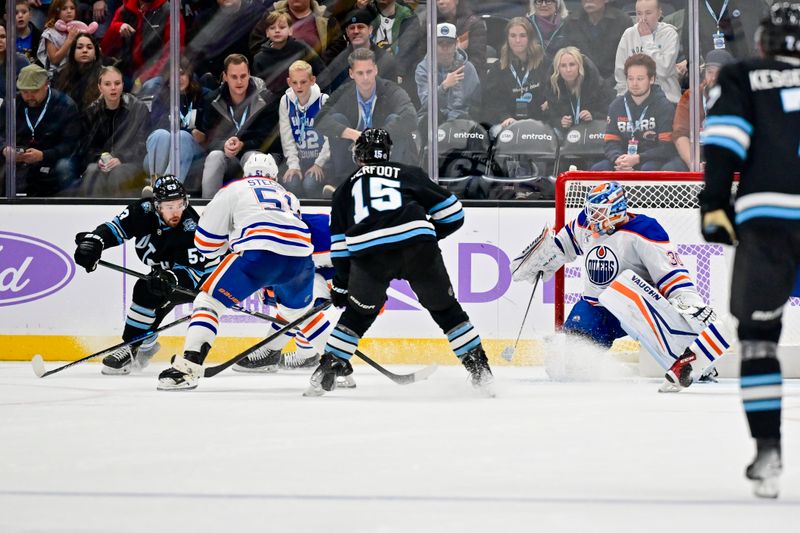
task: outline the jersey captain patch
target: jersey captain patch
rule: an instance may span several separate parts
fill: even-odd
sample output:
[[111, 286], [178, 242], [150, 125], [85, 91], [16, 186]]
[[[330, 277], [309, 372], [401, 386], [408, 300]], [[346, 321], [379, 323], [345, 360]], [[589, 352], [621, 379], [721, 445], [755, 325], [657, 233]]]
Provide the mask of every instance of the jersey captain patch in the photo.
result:
[[617, 257], [611, 249], [605, 246], [601, 245], [591, 249], [586, 256], [585, 263], [588, 276], [592, 283], [603, 286], [608, 284], [616, 277], [619, 272], [619, 262]]

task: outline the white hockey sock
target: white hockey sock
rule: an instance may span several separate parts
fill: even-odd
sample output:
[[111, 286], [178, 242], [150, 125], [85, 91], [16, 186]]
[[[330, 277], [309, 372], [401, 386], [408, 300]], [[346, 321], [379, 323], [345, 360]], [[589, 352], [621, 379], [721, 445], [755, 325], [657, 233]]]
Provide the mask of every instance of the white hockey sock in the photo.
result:
[[195, 299], [191, 320], [187, 330], [184, 348], [184, 352], [189, 351], [199, 352], [204, 343], [213, 344], [218, 331], [219, 323], [219, 316], [225, 311], [225, 306], [220, 302], [214, 299], [204, 292], [200, 292]]

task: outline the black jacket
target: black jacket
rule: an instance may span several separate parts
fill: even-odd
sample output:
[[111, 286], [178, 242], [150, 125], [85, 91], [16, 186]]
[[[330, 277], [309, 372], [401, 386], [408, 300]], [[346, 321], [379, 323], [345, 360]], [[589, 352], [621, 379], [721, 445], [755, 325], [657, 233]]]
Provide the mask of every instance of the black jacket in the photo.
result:
[[83, 114], [82, 121], [83, 133], [80, 152], [84, 160], [84, 168], [90, 163], [98, 160], [103, 152], [109, 152], [123, 163], [130, 163], [141, 164], [146, 152], [145, 141], [149, 131], [149, 112], [146, 105], [130, 94], [124, 93], [122, 97], [120, 107], [112, 112], [106, 109], [105, 101], [101, 98], [90, 105]]
[[[552, 69], [549, 61], [545, 58], [540, 65], [531, 72], [526, 81], [524, 66], [516, 62], [512, 63], [521, 81], [525, 81], [521, 87], [510, 67], [502, 70], [500, 60], [493, 64], [483, 86], [484, 120], [492, 124], [496, 124], [508, 118], [546, 120], [548, 115], [540, 107], [546, 102], [549, 79]], [[529, 92], [532, 100], [519, 109], [523, 113], [519, 113], [516, 99]]]
[[252, 71], [253, 75], [264, 80], [268, 89], [275, 95], [282, 95], [288, 87], [287, 80], [289, 67], [294, 61], [303, 60], [312, 66], [313, 74], [319, 78], [326, 66], [313, 49], [305, 43], [290, 37], [283, 48], [277, 49], [271, 47], [269, 42], [264, 43], [259, 51], [254, 57]]
[[622, 35], [626, 29], [632, 25], [631, 18], [620, 10], [610, 5], [606, 5], [604, 16], [595, 26], [590, 22], [587, 14], [581, 9], [570, 15], [561, 30], [567, 37], [567, 41], [578, 48], [594, 62], [603, 78], [613, 80], [617, 48]]
[[[335, 56], [326, 61], [327, 66], [319, 78], [317, 82], [323, 92], [331, 94], [342, 85], [350, 80], [348, 56], [354, 51], [348, 42], [344, 48]], [[382, 78], [396, 82], [398, 74], [403, 74], [396, 71], [395, 58], [390, 54], [381, 49], [376, 47], [374, 43], [370, 42], [370, 48], [374, 53], [379, 75]], [[406, 75], [413, 76], [413, 70]]]
[[[610, 102], [614, 99], [615, 94], [611, 87], [605, 84], [593, 62], [588, 58], [584, 56], [584, 78], [581, 85], [580, 96], [580, 109], [589, 111], [592, 115], [593, 120], [605, 120], [607, 115]], [[551, 84], [548, 80], [547, 89], [547, 94], [549, 121], [554, 128], [561, 128], [561, 120], [563, 116], [573, 116], [573, 112], [577, 110], [577, 101], [570, 93], [560, 76], [558, 80], [559, 92], [558, 97], [553, 89]]]

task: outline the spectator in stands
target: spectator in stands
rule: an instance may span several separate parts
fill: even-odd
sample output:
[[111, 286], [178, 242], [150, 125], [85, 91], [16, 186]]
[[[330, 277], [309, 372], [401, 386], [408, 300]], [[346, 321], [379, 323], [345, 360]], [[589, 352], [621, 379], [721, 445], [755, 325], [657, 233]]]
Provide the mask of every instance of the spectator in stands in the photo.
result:
[[83, 20], [89, 22], [95, 22], [99, 25], [94, 35], [98, 40], [102, 39], [111, 23], [113, 16], [116, 11], [122, 4], [122, 0], [77, 0], [79, 17]]
[[72, 0], [52, 0], [48, 14], [48, 18], [37, 49], [38, 62], [53, 74], [65, 66], [70, 48], [80, 32], [78, 28], [72, 27], [68, 30], [61, 30], [56, 27], [56, 23], [59, 22], [59, 28], [63, 24], [70, 23], [76, 19], [76, 3]]
[[335, 176], [341, 180], [355, 170], [356, 166], [351, 157], [350, 147], [365, 128], [381, 128], [388, 131], [393, 141], [393, 159], [410, 164], [415, 162], [417, 154], [411, 135], [416, 125], [416, 111], [407, 93], [396, 84], [388, 80], [378, 78], [379, 74], [373, 51], [366, 49], [357, 49], [349, 56], [351, 82], [340, 87], [330, 98], [317, 117], [316, 126], [330, 141]]
[[[50, 87], [47, 70], [36, 64], [26, 66], [20, 71], [16, 84], [19, 91], [16, 102], [16, 136], [17, 154], [11, 154], [7, 145], [3, 150], [4, 157], [16, 157], [17, 192], [31, 196], [53, 196], [69, 187], [76, 177], [75, 166], [72, 159], [80, 136], [80, 120], [76, 104], [66, 95]], [[1, 128], [0, 139], [5, 146], [5, 128]], [[4, 99], [0, 115], [6, 117], [6, 107]]]
[[374, 17], [370, 11], [361, 9], [351, 11], [343, 23], [345, 46], [334, 58], [328, 57], [324, 59], [328, 66], [319, 78], [319, 85], [323, 91], [331, 94], [343, 84], [349, 80], [349, 67], [348, 58], [353, 51], [360, 48], [372, 50], [375, 56], [381, 78], [397, 82], [397, 74], [395, 68], [395, 59], [391, 55], [375, 45], [371, 39], [373, 29], [371, 25]]
[[224, 60], [223, 85], [209, 96], [200, 130], [207, 134], [206, 148], [209, 152], [204, 165], [202, 183], [202, 196], [209, 199], [222, 187], [223, 183], [237, 176], [246, 160], [257, 152], [265, 153], [272, 148], [273, 141], [278, 135], [278, 97], [266, 89], [258, 89], [250, 74], [248, 60], [243, 54], [232, 54]]
[[83, 174], [81, 192], [84, 197], [138, 197], [142, 188], [146, 183], [146, 177], [141, 164], [145, 154], [145, 141], [149, 119], [149, 112], [145, 104], [129, 93], [124, 92], [122, 72], [114, 66], [104, 66], [101, 70], [98, 84], [101, 97], [84, 111], [82, 122], [82, 140], [81, 153], [87, 166]]
[[[160, 75], [169, 60], [170, 13], [169, 0], [125, 0], [124, 4], [117, 10], [109, 27], [101, 42], [102, 48], [105, 54], [120, 59], [119, 66], [125, 77], [126, 87], [132, 86], [134, 91], [139, 92], [145, 83], [149, 82], [144, 91], [150, 94], [157, 93], [161, 83]], [[180, 49], [184, 47], [185, 24], [180, 16]]]
[[[6, 69], [6, 63], [7, 32], [4, 21], [0, 20], [0, 99], [5, 99]], [[18, 76], [21, 69], [29, 64], [28, 59], [21, 53], [17, 52], [16, 57], [16, 76]]]
[[558, 50], [569, 44], [568, 37], [564, 25], [569, 14], [564, 0], [530, 0], [530, 8], [528, 17], [535, 30], [535, 35], [546, 55], [551, 60]]
[[71, 46], [66, 65], [56, 78], [55, 87], [68, 95], [74, 100], [81, 114], [92, 103], [99, 98], [100, 94], [98, 83], [99, 75], [104, 62], [98, 43], [94, 36], [82, 32]]
[[484, 87], [485, 121], [494, 125], [493, 134], [519, 120], [527, 119], [546, 120], [548, 78], [550, 73], [550, 66], [539, 43], [535, 38], [533, 28], [526, 17], [514, 17], [506, 25], [506, 41], [500, 50], [500, 60], [493, 64]]
[[[287, 12], [291, 18], [292, 35], [295, 39], [305, 42], [321, 57], [335, 57], [345, 44], [341, 37], [341, 29], [336, 19], [326, 12], [325, 7], [320, 5], [316, 0], [279, 0], [273, 4], [272, 10]], [[266, 16], [264, 16], [252, 30], [249, 39], [249, 45], [251, 53], [255, 54], [260, 48], [266, 39]]]
[[633, 170], [650, 171], [657, 171], [672, 163], [677, 156], [672, 140], [672, 125], [675, 106], [667, 100], [661, 89], [656, 83], [656, 62], [647, 54], [634, 54], [626, 60], [624, 67], [628, 90], [621, 96], [616, 97], [609, 106], [608, 121], [605, 138], [605, 159], [592, 167], [592, 171], [629, 171]]
[[206, 74], [218, 83], [221, 78], [224, 59], [233, 53], [252, 57], [249, 52], [249, 35], [253, 28], [265, 13], [267, 8], [262, 0], [215, 0], [216, 9], [208, 9], [200, 13], [195, 22], [200, 26], [191, 41], [187, 41], [186, 55], [195, 67], [195, 71], [202, 76]]
[[610, 0], [581, 0], [582, 10], [571, 13], [562, 30], [567, 36], [567, 41], [578, 49], [594, 62], [604, 80], [613, 86], [616, 55], [618, 45], [623, 34], [632, 23], [630, 17], [614, 6], [608, 4]]
[[17, 36], [16, 39], [16, 50], [27, 58], [28, 63], [35, 62], [37, 58], [37, 53], [41, 36], [41, 32], [31, 21], [31, 9], [28, 0], [16, 0], [15, 9], [15, 19]]
[[611, 88], [604, 84], [595, 65], [575, 47], [570, 46], [561, 49], [555, 54], [552, 74], [550, 78], [548, 97], [548, 106], [552, 125], [556, 128], [569, 128], [583, 122], [595, 120], [605, 120], [609, 104], [615, 95]]
[[373, 26], [372, 40], [377, 47], [391, 54], [395, 57], [397, 78], [397, 82], [411, 96], [415, 91], [415, 83], [412, 75], [425, 52], [425, 34], [422, 29], [419, 19], [408, 5], [391, 0], [357, 0], [356, 5], [360, 8], [368, 9], [373, 15], [372, 28]]
[[[466, 53], [456, 47], [456, 27], [450, 23], [438, 23], [437, 28], [437, 60], [438, 114], [440, 123], [457, 119], [469, 119], [473, 108], [479, 106], [481, 101], [480, 82], [474, 66], [468, 61]], [[418, 115], [421, 131], [427, 131], [429, 61], [426, 55], [416, 68], [416, 83], [421, 106]]]
[[718, 74], [721, 67], [734, 61], [734, 57], [725, 49], [709, 50], [702, 71], [702, 81], [700, 86], [696, 91], [688, 90], [684, 92], [677, 106], [674, 118], [672, 132], [672, 139], [679, 156], [673, 163], [663, 169], [673, 171], [688, 171], [691, 163], [692, 146], [690, 142], [690, 116], [691, 94], [695, 94], [702, 102], [697, 122], [701, 125], [705, 118], [708, 102], [708, 92], [716, 83]]
[[487, 69], [486, 53], [487, 49], [487, 31], [485, 23], [480, 17], [474, 14], [467, 0], [436, 0], [437, 10], [437, 23], [448, 22], [455, 25], [458, 33], [458, 47], [467, 52], [467, 57], [474, 66], [481, 79], [486, 75]]
[[286, 159], [287, 168], [280, 181], [290, 190], [299, 196], [306, 197], [321, 197], [324, 184], [326, 165], [330, 158], [330, 143], [315, 127], [316, 116], [329, 97], [322, 92], [316, 82], [311, 65], [304, 61], [296, 61], [289, 68], [288, 87], [281, 99], [279, 112], [282, 150]]
[[615, 75], [617, 95], [623, 95], [626, 90], [626, 77], [624, 71], [624, 66], [627, 58], [636, 53], [644, 53], [653, 58], [657, 66], [657, 82], [670, 102], [677, 103], [681, 94], [677, 67], [678, 51], [678, 36], [675, 27], [669, 24], [659, 21], [663, 15], [658, 0], [636, 0], [636, 12], [637, 22], [624, 32], [617, 49]]
[[[205, 155], [204, 144], [207, 136], [198, 128], [202, 122], [205, 109], [206, 95], [194, 74], [190, 60], [183, 56], [180, 61], [179, 87], [180, 97], [178, 116], [180, 123], [179, 137], [180, 167], [176, 176], [181, 183], [185, 182], [188, 173], [193, 163]], [[152, 181], [153, 176], [162, 176], [167, 173], [171, 157], [170, 148], [170, 99], [169, 88], [166, 84], [153, 102], [150, 116], [153, 132], [146, 138], [146, 155], [144, 161], [144, 167]], [[170, 173], [175, 173], [173, 168]]]
[[264, 80], [268, 89], [276, 95], [282, 95], [288, 88], [289, 67], [296, 61], [303, 60], [312, 66], [314, 74], [318, 75], [324, 70], [325, 65], [313, 49], [304, 42], [292, 38], [291, 17], [286, 11], [272, 11], [267, 16], [267, 40], [255, 56], [253, 63], [253, 75]]

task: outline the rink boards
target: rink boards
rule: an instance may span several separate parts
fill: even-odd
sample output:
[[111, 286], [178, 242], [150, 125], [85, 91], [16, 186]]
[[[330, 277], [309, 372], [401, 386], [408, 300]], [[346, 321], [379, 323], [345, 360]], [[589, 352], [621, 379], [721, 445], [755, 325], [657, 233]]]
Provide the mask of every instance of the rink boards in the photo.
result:
[[[112, 218], [122, 210], [121, 205], [91, 206], [53, 205], [49, 206], [1, 205], [0, 216], [0, 360], [28, 360], [38, 352], [48, 360], [74, 360], [118, 342], [124, 324], [134, 279], [101, 267], [89, 275], [72, 262], [74, 236]], [[555, 217], [553, 208], [497, 207], [469, 207], [463, 229], [440, 243], [455, 293], [480, 332], [491, 358], [499, 362], [498, 354], [516, 337], [530, 296], [531, 284], [512, 282], [508, 269], [509, 261]], [[361, 349], [387, 363], [455, 362], [442, 335], [405, 282], [394, 282], [386, 309], [369, 332]], [[693, 253], [683, 255], [684, 262], [694, 276], [702, 295], [718, 309], [727, 309], [728, 267], [727, 249], [698, 242], [696, 236], [685, 236], [686, 243], [673, 236], [673, 243]], [[541, 337], [553, 333], [553, 287], [550, 281], [538, 289], [513, 364], [538, 364], [541, 359]], [[224, 359], [250, 345], [267, 330], [263, 321], [233, 312], [224, 317], [212, 359]], [[103, 259], [143, 272], [147, 270], [136, 255], [132, 240], [125, 245], [104, 251]], [[159, 357], [163, 359], [182, 348], [183, 325], [162, 336]], [[581, 286], [577, 268], [568, 269], [567, 302], [576, 298]], [[787, 307], [787, 332], [799, 330], [800, 316], [796, 298]], [[163, 323], [187, 314], [190, 306], [179, 306]], [[253, 296], [243, 306], [256, 310], [269, 311]], [[796, 344], [791, 335], [784, 335], [784, 343]], [[690, 211], [685, 216], [698, 216]]]

